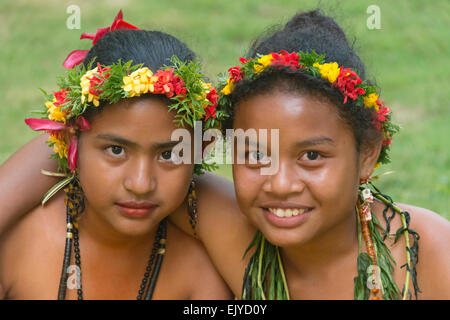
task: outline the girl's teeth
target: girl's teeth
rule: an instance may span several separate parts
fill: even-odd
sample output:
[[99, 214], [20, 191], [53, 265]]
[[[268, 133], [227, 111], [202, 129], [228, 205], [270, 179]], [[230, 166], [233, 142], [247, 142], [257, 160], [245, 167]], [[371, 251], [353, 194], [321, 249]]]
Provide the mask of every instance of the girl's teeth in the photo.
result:
[[272, 213], [279, 217], [287, 217], [296, 216], [305, 212], [305, 209], [290, 209], [272, 208], [267, 209]]

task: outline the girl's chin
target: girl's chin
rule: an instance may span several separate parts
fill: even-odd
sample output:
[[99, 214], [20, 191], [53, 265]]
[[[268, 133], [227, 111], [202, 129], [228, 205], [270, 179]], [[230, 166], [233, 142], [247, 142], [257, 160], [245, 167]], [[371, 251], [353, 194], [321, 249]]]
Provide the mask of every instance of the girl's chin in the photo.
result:
[[300, 235], [292, 230], [289, 232], [283, 231], [281, 232], [272, 230], [262, 231], [262, 232], [267, 240], [272, 244], [279, 247], [298, 247], [308, 242], [308, 240], [304, 236]]

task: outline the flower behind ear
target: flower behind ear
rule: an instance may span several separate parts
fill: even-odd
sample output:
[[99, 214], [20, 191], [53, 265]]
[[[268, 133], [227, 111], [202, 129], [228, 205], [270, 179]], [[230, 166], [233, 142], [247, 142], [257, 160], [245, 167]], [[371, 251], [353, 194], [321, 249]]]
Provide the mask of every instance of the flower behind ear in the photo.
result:
[[77, 159], [78, 143], [78, 139], [74, 136], [73, 136], [70, 141], [70, 142], [68, 150], [68, 165], [70, 169], [71, 173], [73, 173], [77, 168]]

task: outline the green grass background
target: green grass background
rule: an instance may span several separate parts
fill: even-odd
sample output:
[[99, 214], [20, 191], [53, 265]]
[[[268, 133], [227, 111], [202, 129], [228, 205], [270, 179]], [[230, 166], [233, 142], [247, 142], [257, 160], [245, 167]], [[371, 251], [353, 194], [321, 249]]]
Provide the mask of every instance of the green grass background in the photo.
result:
[[[89, 49], [91, 41], [78, 39], [82, 32], [95, 32], [96, 28], [110, 25], [115, 15], [121, 7], [127, 21], [143, 29], [162, 30], [181, 38], [198, 54], [205, 67], [206, 74], [212, 79], [219, 73], [236, 64], [239, 56], [244, 55], [251, 41], [270, 26], [285, 23], [295, 12], [319, 7], [334, 17], [344, 29], [367, 66], [369, 74], [382, 89], [382, 98], [393, 109], [394, 120], [402, 125], [402, 132], [393, 140], [391, 165], [378, 169], [379, 173], [390, 171], [395, 173], [383, 177], [377, 184], [397, 201], [428, 208], [450, 219], [449, 206], [450, 184], [449, 130], [449, 109], [450, 2], [446, 0], [425, 1], [421, 0], [378, 1], [372, 0], [319, 1], [281, 0], [274, 1], [244, 0], [213, 1], [209, 0], [156, 0], [62, 1], [52, 0], [30, 1], [18, 0], [12, 1], [0, 0], [0, 163], [6, 160], [12, 153], [37, 134], [26, 127], [23, 120], [32, 110], [39, 109], [44, 101], [38, 87], [50, 91], [56, 89], [54, 78], [64, 72], [61, 63], [72, 49]], [[81, 29], [70, 30], [66, 27], [67, 7], [74, 4], [81, 8]], [[368, 30], [366, 23], [368, 18], [367, 7], [374, 4], [381, 8], [381, 30]], [[222, 166], [218, 172], [230, 178], [230, 166]]]

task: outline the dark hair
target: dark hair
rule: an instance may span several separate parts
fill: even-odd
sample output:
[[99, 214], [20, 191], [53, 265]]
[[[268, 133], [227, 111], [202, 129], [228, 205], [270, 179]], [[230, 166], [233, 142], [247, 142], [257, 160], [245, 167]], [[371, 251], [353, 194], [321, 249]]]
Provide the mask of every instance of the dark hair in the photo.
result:
[[110, 65], [118, 62], [119, 58], [123, 63], [133, 60], [133, 65], [142, 64], [152, 70], [156, 70], [169, 63], [170, 58], [175, 55], [182, 61], [188, 62], [195, 60], [195, 54], [180, 40], [168, 34], [158, 31], [136, 30], [116, 30], [107, 33], [91, 48], [84, 61], [85, 65], [94, 60], [94, 66], [99, 62], [103, 65]]
[[[196, 57], [193, 51], [188, 48], [182, 41], [168, 34], [159, 31], [137, 30], [117, 30], [109, 32], [102, 37], [96, 43], [89, 51], [83, 63], [87, 67], [91, 62], [93, 68], [99, 63], [103, 65], [110, 65], [116, 63], [120, 60], [124, 63], [133, 60], [132, 66], [141, 64], [155, 72], [165, 65], [169, 65], [171, 56], [177, 56], [180, 61], [185, 62], [193, 61]], [[100, 108], [91, 108], [86, 112], [84, 116], [89, 119], [101, 111], [104, 104], [100, 103]], [[154, 96], [154, 98], [163, 100], [168, 104], [174, 102], [162, 95], [145, 95], [148, 96]]]
[[[350, 99], [343, 105], [344, 96], [335, 88], [331, 87], [327, 80], [318, 78], [302, 72], [292, 70], [288, 68], [275, 68], [269, 67], [256, 79], [252, 81], [243, 80], [238, 83], [230, 96], [232, 104], [231, 116], [224, 125], [225, 129], [233, 126], [234, 112], [239, 102], [252, 96], [276, 90], [280, 90], [292, 93], [306, 94], [321, 99], [326, 99], [338, 107], [338, 114], [349, 126], [352, 130], [355, 138], [357, 151], [359, 152], [361, 145], [381, 140], [381, 134], [373, 125], [373, 112], [368, 108], [357, 107]], [[247, 58], [255, 57], [258, 53], [263, 55], [282, 50], [290, 52], [309, 52], [314, 51], [319, 54], [325, 54], [325, 62], [336, 62], [341, 66], [352, 69], [358, 73], [361, 79], [365, 80], [365, 68], [357, 53], [350, 47], [344, 32], [332, 18], [324, 15], [320, 10], [298, 13], [281, 29], [258, 38], [252, 45]]]

